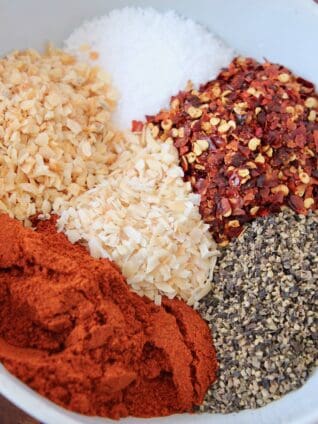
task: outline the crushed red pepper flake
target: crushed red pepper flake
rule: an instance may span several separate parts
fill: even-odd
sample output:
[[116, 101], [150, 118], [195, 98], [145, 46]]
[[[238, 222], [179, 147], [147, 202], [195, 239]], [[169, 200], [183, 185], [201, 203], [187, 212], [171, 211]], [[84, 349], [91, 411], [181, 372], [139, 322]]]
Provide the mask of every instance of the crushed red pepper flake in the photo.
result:
[[147, 120], [154, 134], [164, 141], [168, 138], [172, 138], [180, 156], [180, 163], [184, 171], [186, 180], [190, 181], [194, 190], [201, 194], [200, 212], [204, 220], [209, 223], [212, 234], [221, 245], [240, 234], [244, 224], [258, 216], [263, 216], [280, 211], [284, 204], [301, 214], [306, 214], [309, 209], [318, 209], [318, 98], [312, 83], [294, 75], [286, 67], [268, 62], [261, 64], [252, 59], [238, 57], [212, 81], [202, 86], [198, 90], [188, 89], [171, 98], [171, 109], [161, 111], [157, 116], [148, 116]]
[[131, 126], [132, 133], [133, 132], [141, 132], [143, 128], [144, 124], [142, 121], [133, 120]]

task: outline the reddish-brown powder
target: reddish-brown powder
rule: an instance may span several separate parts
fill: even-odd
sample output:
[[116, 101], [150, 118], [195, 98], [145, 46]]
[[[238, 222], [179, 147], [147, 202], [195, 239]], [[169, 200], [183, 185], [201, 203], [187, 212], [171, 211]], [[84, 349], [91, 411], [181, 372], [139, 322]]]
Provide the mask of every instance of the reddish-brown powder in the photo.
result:
[[93, 259], [82, 247], [70, 244], [64, 235], [56, 233], [54, 220], [38, 223], [36, 231], [25, 229], [20, 223], [0, 214], [0, 359], [6, 368], [38, 392], [64, 407], [85, 414], [118, 418], [130, 415], [142, 417], [160, 416], [192, 410], [193, 406], [201, 403], [208, 387], [215, 379], [217, 364], [210, 333], [206, 324], [197, 313], [181, 301], [164, 299], [162, 307], [158, 307], [149, 301], [131, 292], [116, 265], [110, 261]]

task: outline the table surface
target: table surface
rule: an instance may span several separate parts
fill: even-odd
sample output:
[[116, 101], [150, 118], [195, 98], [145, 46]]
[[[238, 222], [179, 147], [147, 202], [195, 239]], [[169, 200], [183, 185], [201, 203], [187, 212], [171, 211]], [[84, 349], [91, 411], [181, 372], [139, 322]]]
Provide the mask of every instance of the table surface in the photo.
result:
[[30, 417], [23, 412], [1, 396], [0, 397], [0, 423], [3, 424], [39, 424], [39, 422]]

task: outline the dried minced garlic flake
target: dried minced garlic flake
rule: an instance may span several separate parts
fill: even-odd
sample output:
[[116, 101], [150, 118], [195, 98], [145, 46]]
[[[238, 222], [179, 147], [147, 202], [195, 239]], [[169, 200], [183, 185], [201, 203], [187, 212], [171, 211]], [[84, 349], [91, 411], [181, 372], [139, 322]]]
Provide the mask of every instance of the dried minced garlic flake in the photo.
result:
[[5, 212], [29, 224], [28, 218], [35, 213], [59, 212], [68, 205], [72, 198], [101, 182], [116, 156], [113, 146], [116, 136], [110, 122], [110, 112], [114, 109], [116, 96], [108, 76], [102, 71], [77, 62], [75, 58], [62, 51], [49, 48], [43, 55], [33, 50], [14, 52], [0, 60], [0, 212]]

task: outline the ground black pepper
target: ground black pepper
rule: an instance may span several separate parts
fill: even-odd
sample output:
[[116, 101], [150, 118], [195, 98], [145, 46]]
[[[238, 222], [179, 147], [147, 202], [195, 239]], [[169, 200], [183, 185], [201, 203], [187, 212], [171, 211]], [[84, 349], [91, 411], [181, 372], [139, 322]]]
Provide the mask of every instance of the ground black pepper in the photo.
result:
[[221, 256], [214, 271], [214, 283], [212, 292], [201, 301], [200, 312], [208, 322], [212, 331], [220, 365], [219, 378], [207, 395], [201, 411], [229, 413], [243, 409], [260, 407], [292, 390], [301, 386], [318, 363], [318, 295], [317, 291], [318, 271], [318, 215], [311, 213], [306, 217], [296, 214], [289, 209], [279, 214], [256, 220], [246, 226], [246, 231], [226, 248], [221, 250]]

